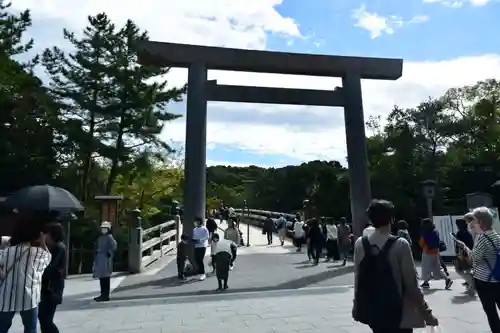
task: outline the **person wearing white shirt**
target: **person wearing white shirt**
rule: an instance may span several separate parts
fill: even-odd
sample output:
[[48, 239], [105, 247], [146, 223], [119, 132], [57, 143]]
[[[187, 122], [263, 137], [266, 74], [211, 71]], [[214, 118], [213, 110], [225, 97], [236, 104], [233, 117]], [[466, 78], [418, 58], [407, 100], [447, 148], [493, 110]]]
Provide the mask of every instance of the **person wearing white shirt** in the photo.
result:
[[335, 225], [333, 220], [329, 220], [326, 226], [326, 242], [327, 256], [326, 261], [334, 260], [339, 257], [338, 252], [338, 231], [336, 225]]
[[17, 224], [13, 233], [12, 245], [3, 250], [0, 259], [0, 332], [7, 333], [11, 327], [13, 319], [16, 313], [20, 313], [24, 327], [24, 332], [32, 333], [37, 331], [38, 318], [38, 308], [41, 298], [41, 290], [42, 276], [45, 269], [49, 264], [51, 260], [51, 255], [46, 246], [44, 235], [37, 227], [23, 221]]
[[216, 232], [212, 237], [212, 244], [215, 244], [213, 252], [214, 252], [214, 258], [216, 274], [218, 285], [217, 291], [220, 291], [228, 289], [228, 281], [229, 273], [234, 253], [235, 253], [237, 246], [233, 241], [226, 239], [220, 239], [220, 237]]
[[300, 221], [301, 220], [296, 220], [294, 223], [293, 228], [293, 232], [294, 242], [297, 249], [296, 252], [301, 252], [303, 244], [305, 243], [305, 237], [304, 222]]
[[210, 235], [208, 230], [205, 226], [201, 218], [197, 217], [194, 222], [196, 227], [194, 228], [193, 233], [192, 239], [194, 244], [194, 257], [197, 269], [200, 275], [199, 279], [202, 281], [206, 279], [205, 268], [204, 263], [204, 259], [206, 252], [206, 250], [209, 245], [209, 241]]

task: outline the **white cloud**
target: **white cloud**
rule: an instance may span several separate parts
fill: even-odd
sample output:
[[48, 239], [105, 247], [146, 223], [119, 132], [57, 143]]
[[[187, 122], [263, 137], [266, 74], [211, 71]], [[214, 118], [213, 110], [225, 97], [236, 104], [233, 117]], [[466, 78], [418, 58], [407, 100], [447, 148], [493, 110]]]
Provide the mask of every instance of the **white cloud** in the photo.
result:
[[429, 3], [438, 3], [448, 7], [456, 8], [460, 8], [466, 4], [470, 4], [477, 7], [486, 5], [492, 1], [490, 0], [424, 0], [424, 2]]
[[261, 49], [266, 46], [266, 33], [270, 33], [295, 37], [301, 37], [298, 25], [290, 18], [284, 17], [276, 11], [275, 7], [284, 0], [257, 0], [253, 1], [239, 0], [185, 0], [181, 1], [171, 0], [124, 0], [120, 1], [110, 0], [14, 0], [13, 7], [20, 9], [31, 8], [34, 15], [64, 21], [69, 28], [80, 29], [86, 24], [87, 15], [94, 15], [100, 12], [106, 12], [116, 24], [120, 24], [129, 18], [135, 21], [140, 27], [149, 31], [151, 39], [187, 43], [207, 45], [214, 45]]
[[[48, 21], [52, 20], [60, 25], [53, 40], [60, 40], [60, 28], [64, 26], [77, 30], [85, 24], [86, 15], [105, 10], [114, 20], [123, 20], [129, 17], [136, 21], [143, 28], [149, 30], [153, 39], [158, 40], [262, 49], [266, 47], [266, 33], [284, 35], [285, 40], [302, 37], [298, 25], [290, 18], [281, 16], [275, 9], [281, 0], [196, 0], [175, 1], [171, 0], [121, 1], [118, 6], [115, 0], [88, 0], [82, 3], [74, 0], [14, 0], [17, 9], [31, 8], [35, 17]], [[343, 124], [343, 110], [336, 108], [209, 103], [208, 146], [222, 145], [247, 150], [255, 154], [266, 154], [279, 155], [301, 160], [307, 160], [320, 158], [337, 160], [345, 162], [345, 134]], [[405, 62], [402, 78], [396, 82], [376, 81], [363, 81], [365, 118], [371, 115], [387, 115], [395, 104], [410, 108], [430, 96], [438, 96], [451, 87], [471, 84], [478, 80], [500, 76], [500, 55], [473, 56], [436, 62]], [[212, 71], [208, 74], [210, 79], [216, 79], [222, 84], [232, 84], [302, 88], [332, 89], [341, 84], [338, 79], [297, 76], [274, 75]], [[166, 125], [163, 136], [166, 140], [185, 141], [185, 117]], [[177, 85], [184, 84], [188, 76], [184, 69], [173, 69], [169, 76], [170, 84]], [[390, 18], [385, 21], [398, 27], [413, 20]], [[422, 22], [425, 18], [416, 16], [413, 23]], [[384, 25], [380, 24], [382, 34], [386, 32]], [[35, 38], [38, 30], [32, 29]]]
[[414, 16], [413, 18], [406, 20], [398, 16], [393, 15], [389, 16], [383, 16], [377, 13], [367, 11], [366, 5], [362, 4], [361, 7], [353, 11], [353, 17], [356, 21], [355, 26], [370, 32], [372, 40], [379, 37], [383, 34], [393, 34], [395, 30], [409, 24], [414, 24], [426, 22], [429, 18], [423, 15]]

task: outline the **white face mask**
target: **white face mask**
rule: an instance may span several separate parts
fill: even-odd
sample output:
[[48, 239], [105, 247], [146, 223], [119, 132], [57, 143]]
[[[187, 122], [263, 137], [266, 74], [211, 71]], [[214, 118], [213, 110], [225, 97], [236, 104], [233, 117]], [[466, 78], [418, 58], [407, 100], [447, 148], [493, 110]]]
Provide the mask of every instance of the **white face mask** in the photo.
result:
[[101, 234], [107, 234], [108, 233], [108, 229], [106, 228], [101, 228]]

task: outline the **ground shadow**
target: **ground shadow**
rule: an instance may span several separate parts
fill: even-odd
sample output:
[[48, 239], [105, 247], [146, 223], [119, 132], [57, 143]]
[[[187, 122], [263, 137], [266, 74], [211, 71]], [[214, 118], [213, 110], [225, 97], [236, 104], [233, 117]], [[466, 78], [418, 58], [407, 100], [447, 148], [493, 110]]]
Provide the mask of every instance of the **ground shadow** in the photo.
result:
[[[294, 294], [301, 289], [319, 283], [323, 281], [354, 272], [354, 266], [348, 266], [346, 267], [341, 267], [335, 270], [330, 270], [307, 276], [295, 279], [275, 285], [258, 287], [250, 287], [230, 289], [226, 290], [222, 295], [236, 295], [258, 293], [262, 297], [262, 292], [270, 291], [272, 295], [280, 291], [289, 296], [293, 292]], [[135, 290], [144, 287], [154, 287], [158, 288], [158, 293], [145, 295], [115, 296], [112, 299], [117, 301], [129, 301], [163, 299], [171, 299], [196, 296], [201, 297], [216, 295], [219, 297], [222, 294], [213, 290], [202, 290], [172, 293], [160, 291], [163, 288], [170, 287], [184, 283], [192, 283], [198, 280], [194, 279], [187, 282], [179, 282], [176, 276], [167, 278], [149, 281], [128, 286], [121, 287], [119, 291], [128, 290]], [[68, 296], [65, 300], [65, 306], [61, 308], [61, 311], [81, 308], [95, 303], [83, 298], [88, 295], [76, 295], [76, 297]], [[123, 302], [115, 303], [117, 304], [123, 305]], [[339, 287], [326, 287], [329, 288], [341, 288]]]
[[475, 295], [473, 296], [465, 294], [463, 295], [456, 295], [451, 298], [451, 303], [456, 304], [463, 304], [477, 300], [477, 296]]
[[212, 302], [253, 299], [257, 298], [261, 299], [266, 298], [288, 297], [292, 295], [297, 297], [298, 296], [323, 295], [327, 292], [330, 294], [340, 294], [350, 292], [352, 288], [343, 286], [334, 286], [323, 289], [314, 289], [280, 290], [274, 291], [268, 290], [264, 293], [258, 292], [244, 292], [247, 290], [233, 290], [229, 289], [224, 292], [208, 291], [187, 297], [167, 297], [160, 295], [149, 296], [145, 297], [137, 296], [125, 298], [113, 298], [111, 302], [98, 303], [87, 300], [66, 302], [60, 307], [58, 307], [58, 311], [72, 311], [76, 310], [81, 311], [88, 310], [109, 309], [121, 307], [133, 306], [175, 304], [180, 304], [206, 302]]

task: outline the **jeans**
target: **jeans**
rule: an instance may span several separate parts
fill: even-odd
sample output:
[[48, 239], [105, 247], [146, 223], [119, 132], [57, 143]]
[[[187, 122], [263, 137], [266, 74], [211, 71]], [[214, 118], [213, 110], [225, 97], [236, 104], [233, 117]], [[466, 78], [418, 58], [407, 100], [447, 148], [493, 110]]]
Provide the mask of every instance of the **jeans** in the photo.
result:
[[349, 250], [350, 248], [349, 244], [342, 244], [338, 243], [338, 247], [340, 260], [344, 260], [344, 261], [348, 259]]
[[[37, 333], [37, 318], [38, 308], [34, 308], [26, 311], [21, 311], [20, 314], [24, 328], [24, 333]], [[0, 333], [7, 333], [11, 327], [13, 319], [16, 313], [17, 312], [0, 312]]]
[[42, 333], [59, 333], [58, 327], [54, 324], [54, 318], [57, 306], [56, 302], [48, 301], [43, 301], [39, 304], [38, 313], [38, 317], [40, 324], [40, 328]]
[[500, 307], [500, 283], [495, 283], [482, 281], [475, 279], [474, 283], [478, 295], [482, 305], [484, 311], [487, 317], [490, 328], [492, 333], [500, 333], [500, 320], [498, 312], [497, 307]]
[[100, 288], [102, 298], [103, 297], [109, 297], [110, 295], [110, 277], [106, 277], [108, 278], [101, 278], [99, 279], [100, 283]]
[[286, 228], [280, 228], [282, 229], [278, 229], [278, 236], [281, 243], [283, 244], [285, 239], [286, 233]]
[[204, 258], [206, 253], [206, 247], [198, 247], [194, 249], [194, 257], [196, 266], [198, 271], [197, 272], [202, 275], [205, 274]]

